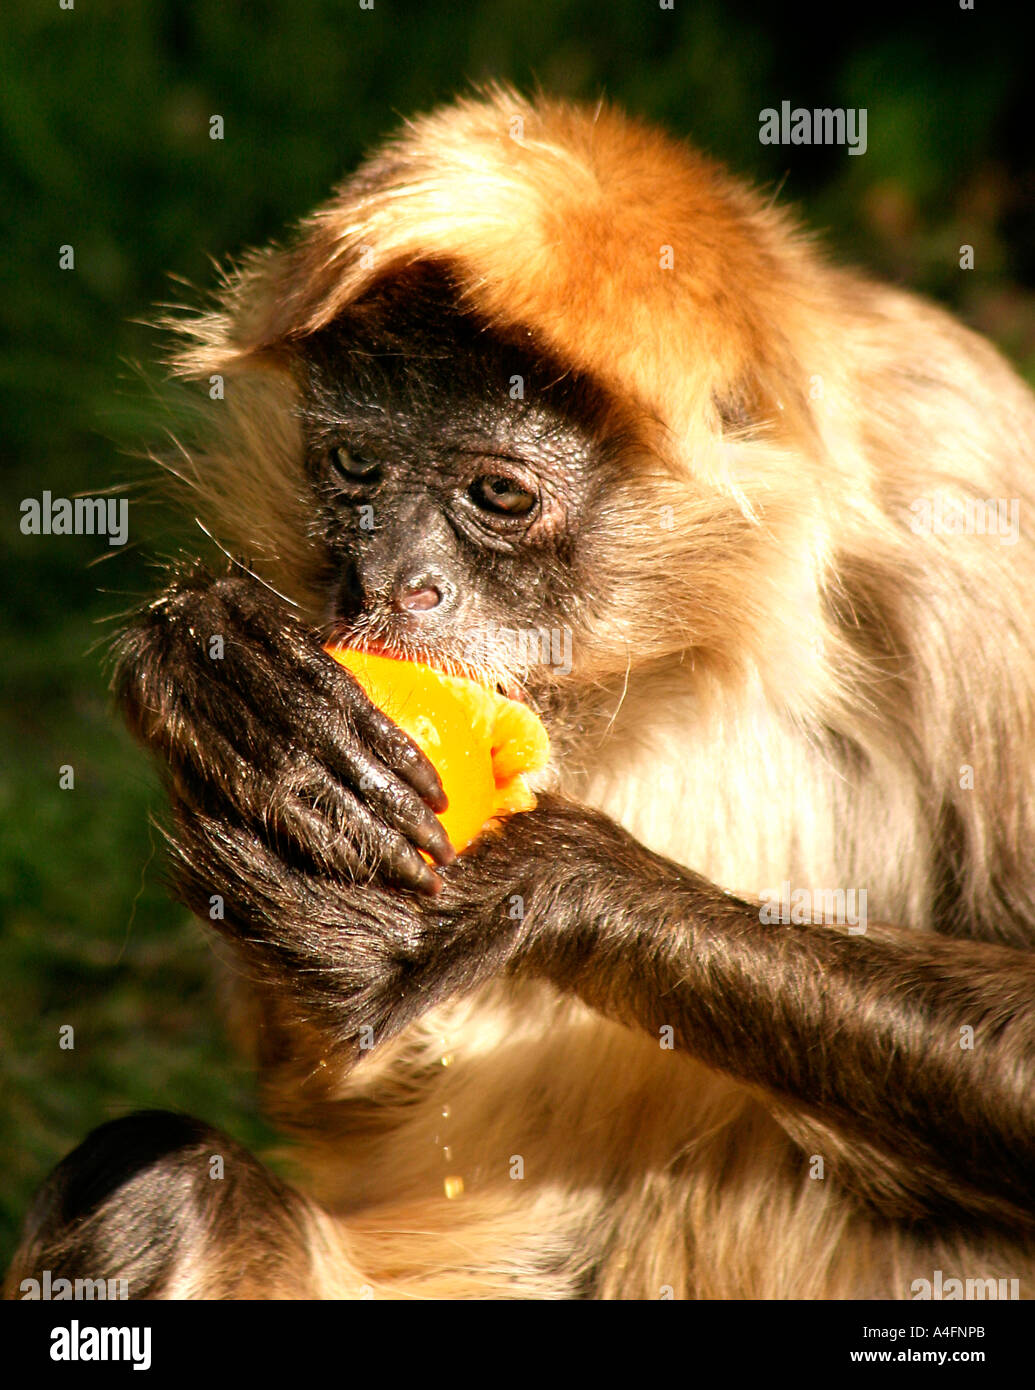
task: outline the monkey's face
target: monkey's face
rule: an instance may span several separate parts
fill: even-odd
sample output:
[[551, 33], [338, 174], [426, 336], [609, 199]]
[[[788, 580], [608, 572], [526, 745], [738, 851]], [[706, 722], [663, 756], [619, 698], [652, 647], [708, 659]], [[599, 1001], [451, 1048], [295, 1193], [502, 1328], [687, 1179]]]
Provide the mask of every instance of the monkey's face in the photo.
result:
[[609, 446], [592, 422], [602, 415], [591, 387], [558, 371], [531, 348], [499, 337], [458, 308], [446, 275], [426, 267], [397, 278], [369, 294], [328, 328], [308, 339], [301, 359], [302, 419], [312, 510], [311, 539], [320, 555], [319, 596], [328, 632], [336, 639], [425, 659], [454, 669], [486, 667], [507, 690], [528, 690], [571, 673], [588, 582], [593, 517], [608, 465]]

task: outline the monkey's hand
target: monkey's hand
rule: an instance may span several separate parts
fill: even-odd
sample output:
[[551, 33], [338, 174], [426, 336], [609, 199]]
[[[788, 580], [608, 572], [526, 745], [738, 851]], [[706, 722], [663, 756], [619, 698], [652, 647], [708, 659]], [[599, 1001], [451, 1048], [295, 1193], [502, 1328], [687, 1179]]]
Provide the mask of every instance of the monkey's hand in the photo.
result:
[[[442, 890], [434, 896], [400, 893], [377, 881], [360, 884], [332, 868], [286, 857], [260, 828], [178, 797], [174, 787], [172, 842], [174, 877], [179, 898], [231, 940], [248, 971], [301, 1018], [318, 1027], [339, 1060], [359, 1060], [362, 1050], [382, 1043], [441, 1002], [466, 993], [528, 959], [534, 933], [552, 939], [550, 882], [557, 869], [542, 841], [567, 825], [567, 848], [573, 849], [571, 829], [579, 819], [591, 836], [598, 817], [578, 807], [544, 797], [539, 811], [514, 815], [489, 828], [442, 873]], [[565, 865], [566, 872], [588, 889], [595, 874], [589, 839]], [[560, 921], [567, 921], [574, 897], [555, 901]], [[636, 844], [615, 826], [614, 835]]]
[[243, 571], [213, 578], [201, 566], [179, 575], [163, 594], [140, 611], [116, 641], [113, 687], [131, 731], [167, 763], [177, 804], [261, 835], [286, 862], [364, 882], [375, 875], [398, 886], [436, 892], [441, 880], [417, 851], [422, 848], [441, 866], [455, 855], [434, 813], [447, 804], [437, 772], [417, 746], [371, 702], [352, 676], [323, 652], [318, 634], [301, 623], [271, 590]]
[[360, 884], [311, 864], [291, 863], [257, 829], [179, 801], [174, 791], [171, 842], [177, 895], [198, 915], [231, 940], [248, 973], [287, 1005], [287, 1011], [318, 1027], [339, 1061], [360, 1059], [362, 1050], [381, 1044], [438, 1003], [464, 993], [504, 970], [525, 941], [525, 923], [520, 912], [508, 918], [498, 873], [481, 874], [478, 860], [462, 856], [444, 872], [444, 886], [436, 896], [398, 892], [376, 881]]

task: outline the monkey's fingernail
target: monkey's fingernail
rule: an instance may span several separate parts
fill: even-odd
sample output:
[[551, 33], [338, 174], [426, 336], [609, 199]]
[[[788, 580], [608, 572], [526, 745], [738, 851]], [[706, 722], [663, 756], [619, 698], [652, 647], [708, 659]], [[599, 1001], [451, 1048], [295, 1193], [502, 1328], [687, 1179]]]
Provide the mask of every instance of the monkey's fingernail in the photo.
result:
[[456, 852], [443, 828], [436, 823], [435, 831], [427, 836], [422, 848], [435, 859], [438, 864], [443, 866], [452, 862], [456, 857]]
[[443, 887], [442, 879], [430, 867], [426, 867], [417, 885], [421, 891], [431, 896], [437, 895]]
[[435, 811], [439, 813], [447, 809], [448, 803], [438, 772], [430, 762], [422, 757], [422, 761], [411, 767], [406, 775], [410, 783], [425, 802]]
[[438, 814], [444, 811], [448, 805], [448, 801], [436, 778], [414, 775], [409, 778], [410, 784], [425, 803]]

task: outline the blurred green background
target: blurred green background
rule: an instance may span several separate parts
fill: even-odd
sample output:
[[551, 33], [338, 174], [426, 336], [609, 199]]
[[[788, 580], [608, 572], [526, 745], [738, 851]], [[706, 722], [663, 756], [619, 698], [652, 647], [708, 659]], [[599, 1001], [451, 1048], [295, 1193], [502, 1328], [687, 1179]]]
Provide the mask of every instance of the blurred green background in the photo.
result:
[[[162, 849], [149, 817], [162, 811], [156, 777], [110, 713], [99, 646], [112, 616], [156, 584], [147, 558], [170, 547], [154, 507], [133, 503], [130, 544], [106, 559], [101, 539], [21, 535], [21, 498], [98, 492], [139, 473], [131, 455], [161, 423], [138, 363], [153, 374], [156, 335], [142, 324], [158, 302], [185, 298], [171, 274], [203, 287], [212, 283], [211, 261], [276, 235], [311, 206], [399, 118], [447, 98], [470, 81], [494, 77], [592, 99], [602, 92], [696, 142], [802, 207], [836, 252], [946, 301], [1035, 375], [1035, 190], [1030, 159], [1028, 44], [1009, 19], [950, 3], [881, 25], [866, 7], [853, 7], [852, 27], [835, 33], [806, 7], [657, 1], [495, 0], [477, 5], [309, 0], [76, 0], [72, 10], [42, 2], [7, 6], [0, 49], [2, 412], [6, 501], [0, 553], [6, 612], [0, 823], [0, 1266], [8, 1257], [27, 1198], [48, 1169], [94, 1125], [133, 1108], [161, 1105], [196, 1113], [256, 1147], [270, 1140], [258, 1117], [250, 1073], [226, 1041], [209, 942], [162, 891]], [[794, 105], [868, 107], [868, 152], [759, 146], [757, 112], [786, 98]], [[975, 245], [976, 269], [958, 270], [960, 243]], [[59, 246], [75, 246], [75, 271], [58, 269]], [[58, 789], [60, 765], [74, 765], [75, 790]], [[225, 140], [209, 140], [209, 115], [224, 116]], [[75, 1050], [59, 1048], [59, 1027], [74, 1025]]]

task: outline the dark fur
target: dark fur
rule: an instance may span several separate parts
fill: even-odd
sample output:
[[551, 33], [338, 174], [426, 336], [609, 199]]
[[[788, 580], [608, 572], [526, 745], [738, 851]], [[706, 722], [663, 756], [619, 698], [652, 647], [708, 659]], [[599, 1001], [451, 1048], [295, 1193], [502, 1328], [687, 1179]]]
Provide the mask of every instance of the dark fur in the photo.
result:
[[[193, 1267], [207, 1260], [218, 1266], [227, 1298], [269, 1297], [292, 1287], [304, 1260], [305, 1232], [301, 1201], [230, 1138], [197, 1120], [157, 1111], [141, 1113], [101, 1125], [53, 1171], [28, 1213], [19, 1264], [10, 1271], [4, 1292], [11, 1298], [22, 1296], [21, 1281], [50, 1271], [52, 1280], [85, 1278], [124, 1279], [131, 1298], [144, 1299], [169, 1296], [174, 1275], [189, 1290]], [[222, 1159], [223, 1176], [213, 1176], [212, 1158]]]

